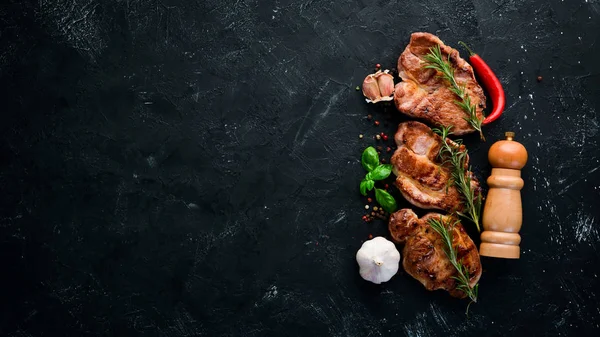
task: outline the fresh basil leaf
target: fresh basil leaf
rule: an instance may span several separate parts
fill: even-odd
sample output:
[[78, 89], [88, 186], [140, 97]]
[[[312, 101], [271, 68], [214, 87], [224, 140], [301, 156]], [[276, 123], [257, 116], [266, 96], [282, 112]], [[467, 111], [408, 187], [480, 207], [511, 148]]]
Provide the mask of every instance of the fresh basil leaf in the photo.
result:
[[386, 191], [385, 190], [376, 188], [375, 191], [375, 196], [377, 201], [381, 206], [384, 210], [390, 213], [394, 212], [397, 208], [397, 205], [395, 200], [393, 196]]
[[392, 165], [390, 164], [382, 164], [378, 166], [373, 170], [366, 175], [366, 179], [375, 180], [382, 180], [388, 177], [391, 173], [392, 169]]
[[379, 164], [379, 159], [378, 154], [375, 148], [371, 146], [366, 148], [363, 152], [361, 157], [361, 161], [363, 168], [369, 172], [370, 172], [376, 168]]
[[360, 193], [364, 196], [368, 195], [367, 194], [367, 180], [362, 180], [360, 183]]
[[360, 191], [363, 196], [365, 196], [367, 195], [367, 191], [372, 190], [374, 186], [374, 181], [372, 180], [363, 179], [360, 184]]

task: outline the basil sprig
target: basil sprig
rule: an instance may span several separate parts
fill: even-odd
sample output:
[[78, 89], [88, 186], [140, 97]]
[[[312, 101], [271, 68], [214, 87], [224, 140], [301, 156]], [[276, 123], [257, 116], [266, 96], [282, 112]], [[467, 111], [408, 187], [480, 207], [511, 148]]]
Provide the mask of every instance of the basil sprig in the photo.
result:
[[361, 164], [368, 172], [360, 184], [360, 193], [364, 196], [366, 196], [368, 191], [375, 189], [375, 196], [376, 200], [381, 206], [385, 210], [390, 213], [394, 212], [397, 208], [396, 202], [392, 195], [385, 190], [377, 188], [375, 188], [375, 181], [385, 180], [392, 172], [392, 164], [380, 164], [378, 154], [375, 148], [369, 147], [363, 151], [361, 158]]

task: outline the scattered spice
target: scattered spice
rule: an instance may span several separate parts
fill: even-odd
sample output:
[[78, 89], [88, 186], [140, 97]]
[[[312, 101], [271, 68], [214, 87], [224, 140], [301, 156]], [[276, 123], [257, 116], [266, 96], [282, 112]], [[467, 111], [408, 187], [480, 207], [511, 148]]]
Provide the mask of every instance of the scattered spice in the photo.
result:
[[379, 126], [380, 124], [380, 122], [376, 120], [375, 123], [374, 121], [375, 126]]
[[376, 146], [376, 148], [379, 152], [380, 151], [382, 150], [382, 146]]
[[[387, 147], [386, 151], [389, 152], [391, 152], [391, 148], [389, 147]], [[362, 138], [362, 137], [361, 136], [361, 138]]]
[[358, 87], [357, 85], [355, 88], [356, 91], [359, 91], [360, 89], [359, 85]]
[[378, 211], [378, 207], [376, 206], [374, 206], [373, 209], [374, 211]]
[[382, 67], [381, 66], [378, 62], [376, 65], [377, 70], [378, 69]]
[[389, 184], [385, 184], [385, 189], [388, 189], [389, 188]]
[[382, 158], [381, 161], [382, 163], [386, 163], [386, 159], [384, 158]]
[[368, 114], [367, 117], [368, 120], [371, 120], [372, 119], [372, 115], [370, 114]]
[[388, 140], [388, 136], [387, 135], [383, 135], [382, 137], [384, 141], [387, 141]]
[[368, 237], [369, 239], [373, 239], [373, 235], [371, 234], [369, 234]]
[[367, 200], [370, 204], [372, 202], [372, 198], [368, 198]]
[[364, 205], [365, 209], [369, 209], [369, 205], [365, 205], [365, 207]]
[[359, 134], [359, 138], [362, 139], [364, 137], [363, 134]]
[[541, 76], [537, 76], [537, 81], [540, 82], [542, 81], [543, 77]]
[[382, 137], [378, 134], [375, 136], [377, 140], [380, 140], [381, 138]]

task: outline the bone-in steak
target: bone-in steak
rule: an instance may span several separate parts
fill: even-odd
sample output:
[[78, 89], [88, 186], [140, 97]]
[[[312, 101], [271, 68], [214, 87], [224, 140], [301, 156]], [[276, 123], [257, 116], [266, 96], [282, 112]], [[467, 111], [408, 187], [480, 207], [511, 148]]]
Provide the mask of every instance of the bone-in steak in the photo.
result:
[[[457, 283], [454, 278], [457, 274], [455, 267], [451, 264], [444, 251], [444, 244], [440, 235], [431, 228], [427, 222], [431, 218], [441, 218], [446, 226], [455, 222], [454, 218], [436, 213], [429, 213], [419, 219], [411, 209], [402, 209], [390, 215], [389, 228], [392, 239], [397, 243], [404, 244], [402, 265], [406, 272], [423, 284], [429, 290], [445, 289], [454, 297], [464, 298], [466, 295], [463, 291], [456, 289]], [[453, 246], [457, 251], [457, 258], [465, 266], [469, 276], [469, 283], [471, 287], [477, 283], [482, 272], [480, 257], [476, 247], [460, 223], [456, 223], [453, 229]]]
[[403, 81], [397, 84], [395, 88], [394, 99], [397, 109], [404, 114], [421, 119], [432, 125], [452, 126], [452, 130], [455, 135], [460, 135], [476, 131], [464, 118], [469, 115], [454, 102], [461, 99], [449, 90], [449, 85], [446, 80], [440, 78], [436, 70], [424, 68], [427, 64], [424, 58], [435, 44], [439, 45], [443, 56], [448, 59], [455, 70], [455, 77], [458, 84], [465, 87], [466, 91], [469, 95], [472, 104], [476, 105], [477, 118], [482, 119], [485, 106], [485, 96], [483, 90], [476, 81], [472, 67], [464, 59], [460, 58], [458, 51], [444, 44], [437, 36], [428, 33], [418, 32], [412, 34], [410, 42], [398, 59], [398, 72]]
[[[442, 144], [442, 138], [431, 130], [427, 125], [414, 121], [400, 123], [395, 137], [395, 141], [398, 147], [391, 159], [393, 171], [397, 177], [395, 184], [402, 194], [411, 204], [424, 209], [439, 209], [449, 211], [462, 211], [464, 207], [460, 193], [453, 184], [449, 182], [451, 175], [448, 165], [443, 164], [443, 159], [438, 156], [439, 151]], [[471, 187], [476, 193], [480, 192], [479, 182], [471, 172], [467, 171], [471, 179]], [[459, 146], [449, 139], [445, 140], [452, 146]], [[460, 145], [459, 150], [464, 150], [464, 145]], [[468, 157], [466, 164], [468, 168]]]

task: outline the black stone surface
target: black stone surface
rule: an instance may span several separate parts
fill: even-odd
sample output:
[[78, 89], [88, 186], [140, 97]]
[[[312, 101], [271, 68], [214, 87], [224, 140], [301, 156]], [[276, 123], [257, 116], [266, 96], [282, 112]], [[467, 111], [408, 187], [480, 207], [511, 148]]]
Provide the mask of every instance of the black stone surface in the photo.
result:
[[[0, 252], [2, 258], [0, 336], [435, 336], [591, 336], [600, 333], [599, 281], [600, 161], [599, 141], [600, 77], [600, 4], [599, 0], [497, 1], [268, 1], [220, 0], [194, 1], [4, 0], [0, 5], [0, 94], [2, 98], [0, 126]], [[450, 298], [446, 292], [429, 292], [402, 271], [387, 284], [375, 286], [360, 279], [354, 255], [368, 235], [387, 235], [385, 222], [362, 223], [365, 201], [357, 191], [363, 173], [358, 157], [376, 132], [392, 133], [403, 118], [393, 109], [367, 105], [355, 88], [377, 63], [392, 68], [413, 31], [432, 31], [453, 47], [460, 39], [472, 45], [498, 74], [507, 93], [507, 108], [502, 119], [485, 129], [488, 142], [480, 143], [475, 135], [466, 137], [475, 173], [483, 180], [489, 175], [487, 148], [510, 129], [529, 150], [530, 160], [524, 171], [522, 259], [513, 261], [484, 258], [479, 301], [465, 317], [466, 301]], [[365, 119], [367, 113], [383, 123], [378, 128]]]

